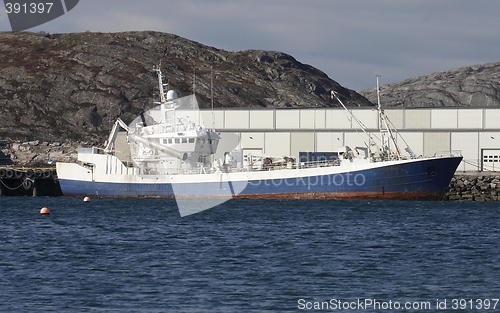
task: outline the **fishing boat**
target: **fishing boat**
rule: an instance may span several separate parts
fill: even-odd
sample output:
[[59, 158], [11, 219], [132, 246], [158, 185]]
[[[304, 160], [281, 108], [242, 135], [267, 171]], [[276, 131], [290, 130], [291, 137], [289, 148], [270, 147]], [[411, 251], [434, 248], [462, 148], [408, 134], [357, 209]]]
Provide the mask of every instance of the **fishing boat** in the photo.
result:
[[[78, 148], [78, 160], [74, 163], [57, 162], [56, 166], [59, 183], [64, 196], [133, 197], [154, 197], [175, 198], [182, 217], [202, 211], [233, 198], [270, 199], [339, 199], [441, 200], [462, 158], [459, 152], [449, 152], [428, 157], [416, 156], [407, 145], [404, 155], [396, 142], [397, 132], [381, 107], [379, 99], [377, 108], [382, 126], [378, 134], [368, 132], [363, 123], [350, 113], [334, 91], [332, 95], [360, 126], [367, 138], [364, 147], [344, 146], [327, 153], [303, 152], [298, 156], [251, 154], [242, 149], [237, 133], [232, 138], [204, 125], [195, 95], [179, 98], [174, 90], [166, 90], [160, 67], [154, 69], [158, 77], [159, 91], [159, 100], [154, 108], [141, 114], [128, 125], [119, 119], [115, 122], [104, 148]], [[126, 160], [118, 158], [115, 146], [117, 135], [122, 128], [125, 132], [130, 158]], [[231, 144], [223, 144], [228, 137]]]

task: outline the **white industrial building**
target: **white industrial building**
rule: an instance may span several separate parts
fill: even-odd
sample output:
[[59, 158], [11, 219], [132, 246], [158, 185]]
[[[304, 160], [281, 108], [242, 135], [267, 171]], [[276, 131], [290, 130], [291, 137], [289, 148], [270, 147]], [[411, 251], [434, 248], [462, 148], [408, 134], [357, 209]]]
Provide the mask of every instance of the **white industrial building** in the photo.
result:
[[[366, 138], [356, 121], [352, 119], [344, 109], [338, 108], [284, 109], [232, 109], [202, 110], [201, 114], [206, 128], [215, 128], [223, 136], [229, 133], [237, 133], [241, 141], [241, 147], [245, 150], [269, 155], [298, 157], [299, 152], [328, 152], [335, 151], [342, 146], [365, 146]], [[398, 145], [402, 148], [406, 148], [405, 140], [416, 155], [427, 155], [442, 154], [455, 150], [460, 150], [464, 159], [457, 171], [500, 171], [500, 108], [391, 108], [384, 111], [400, 133], [397, 137]], [[349, 109], [366, 127], [371, 132], [378, 133], [379, 125], [379, 116], [376, 110], [369, 108]]]

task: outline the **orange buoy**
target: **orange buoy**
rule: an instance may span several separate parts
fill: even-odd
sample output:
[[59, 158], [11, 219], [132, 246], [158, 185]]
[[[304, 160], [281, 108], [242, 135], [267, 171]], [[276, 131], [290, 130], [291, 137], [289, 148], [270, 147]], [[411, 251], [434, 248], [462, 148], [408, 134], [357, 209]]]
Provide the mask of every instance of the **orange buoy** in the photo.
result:
[[40, 214], [45, 215], [46, 215], [50, 214], [50, 210], [46, 207], [44, 207], [40, 210]]
[[83, 201], [86, 202], [90, 202], [90, 198], [89, 197], [85, 197]]

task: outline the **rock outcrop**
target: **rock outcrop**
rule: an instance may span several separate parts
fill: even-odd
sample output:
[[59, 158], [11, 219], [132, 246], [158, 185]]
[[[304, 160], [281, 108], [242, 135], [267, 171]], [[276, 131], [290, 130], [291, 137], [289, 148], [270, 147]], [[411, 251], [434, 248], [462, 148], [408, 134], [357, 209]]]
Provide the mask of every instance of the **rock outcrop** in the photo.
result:
[[[381, 102], [384, 107], [393, 107], [397, 106], [408, 107], [480, 106], [498, 106], [500, 103], [500, 62], [480, 65], [468, 66], [409, 79], [396, 83], [384, 85], [380, 86]], [[377, 102], [376, 88], [359, 91], [364, 96], [373, 103]]]
[[286, 53], [256, 50], [237, 52], [230, 52], [211, 47], [170, 34], [146, 31], [147, 32], [46, 34], [42, 33], [0, 33], [0, 120], [0, 138], [6, 138], [52, 142], [83, 141], [99, 144], [104, 142], [115, 120], [119, 117], [128, 123], [141, 112], [150, 109], [159, 97], [156, 77], [152, 68], [160, 63], [171, 89], [175, 89], [180, 96], [191, 94], [194, 88], [201, 107], [211, 106], [211, 80], [213, 80], [214, 107], [326, 107], [339, 105], [330, 96], [331, 89], [339, 92], [347, 104], [353, 106], [368, 106], [373, 104], [356, 92], [343, 87], [316, 68], [301, 63]]

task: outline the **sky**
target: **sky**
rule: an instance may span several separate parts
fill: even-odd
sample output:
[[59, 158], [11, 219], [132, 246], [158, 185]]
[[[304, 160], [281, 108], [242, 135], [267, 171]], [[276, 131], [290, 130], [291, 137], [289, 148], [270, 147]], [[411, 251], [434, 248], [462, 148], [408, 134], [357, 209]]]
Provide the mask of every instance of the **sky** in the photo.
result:
[[[380, 84], [399, 82], [406, 79], [469, 65], [500, 62], [500, 0], [342, 0], [176, 0], [81, 0], [76, 7], [63, 16], [27, 31], [57, 33], [82, 32], [110, 32], [150, 30], [170, 33], [214, 47], [230, 51], [257, 49], [279, 51], [289, 54], [301, 62], [316, 67], [343, 86], [357, 91], [374, 87], [376, 72], [380, 75]], [[0, 10], [0, 31], [12, 31], [5, 10]]]

